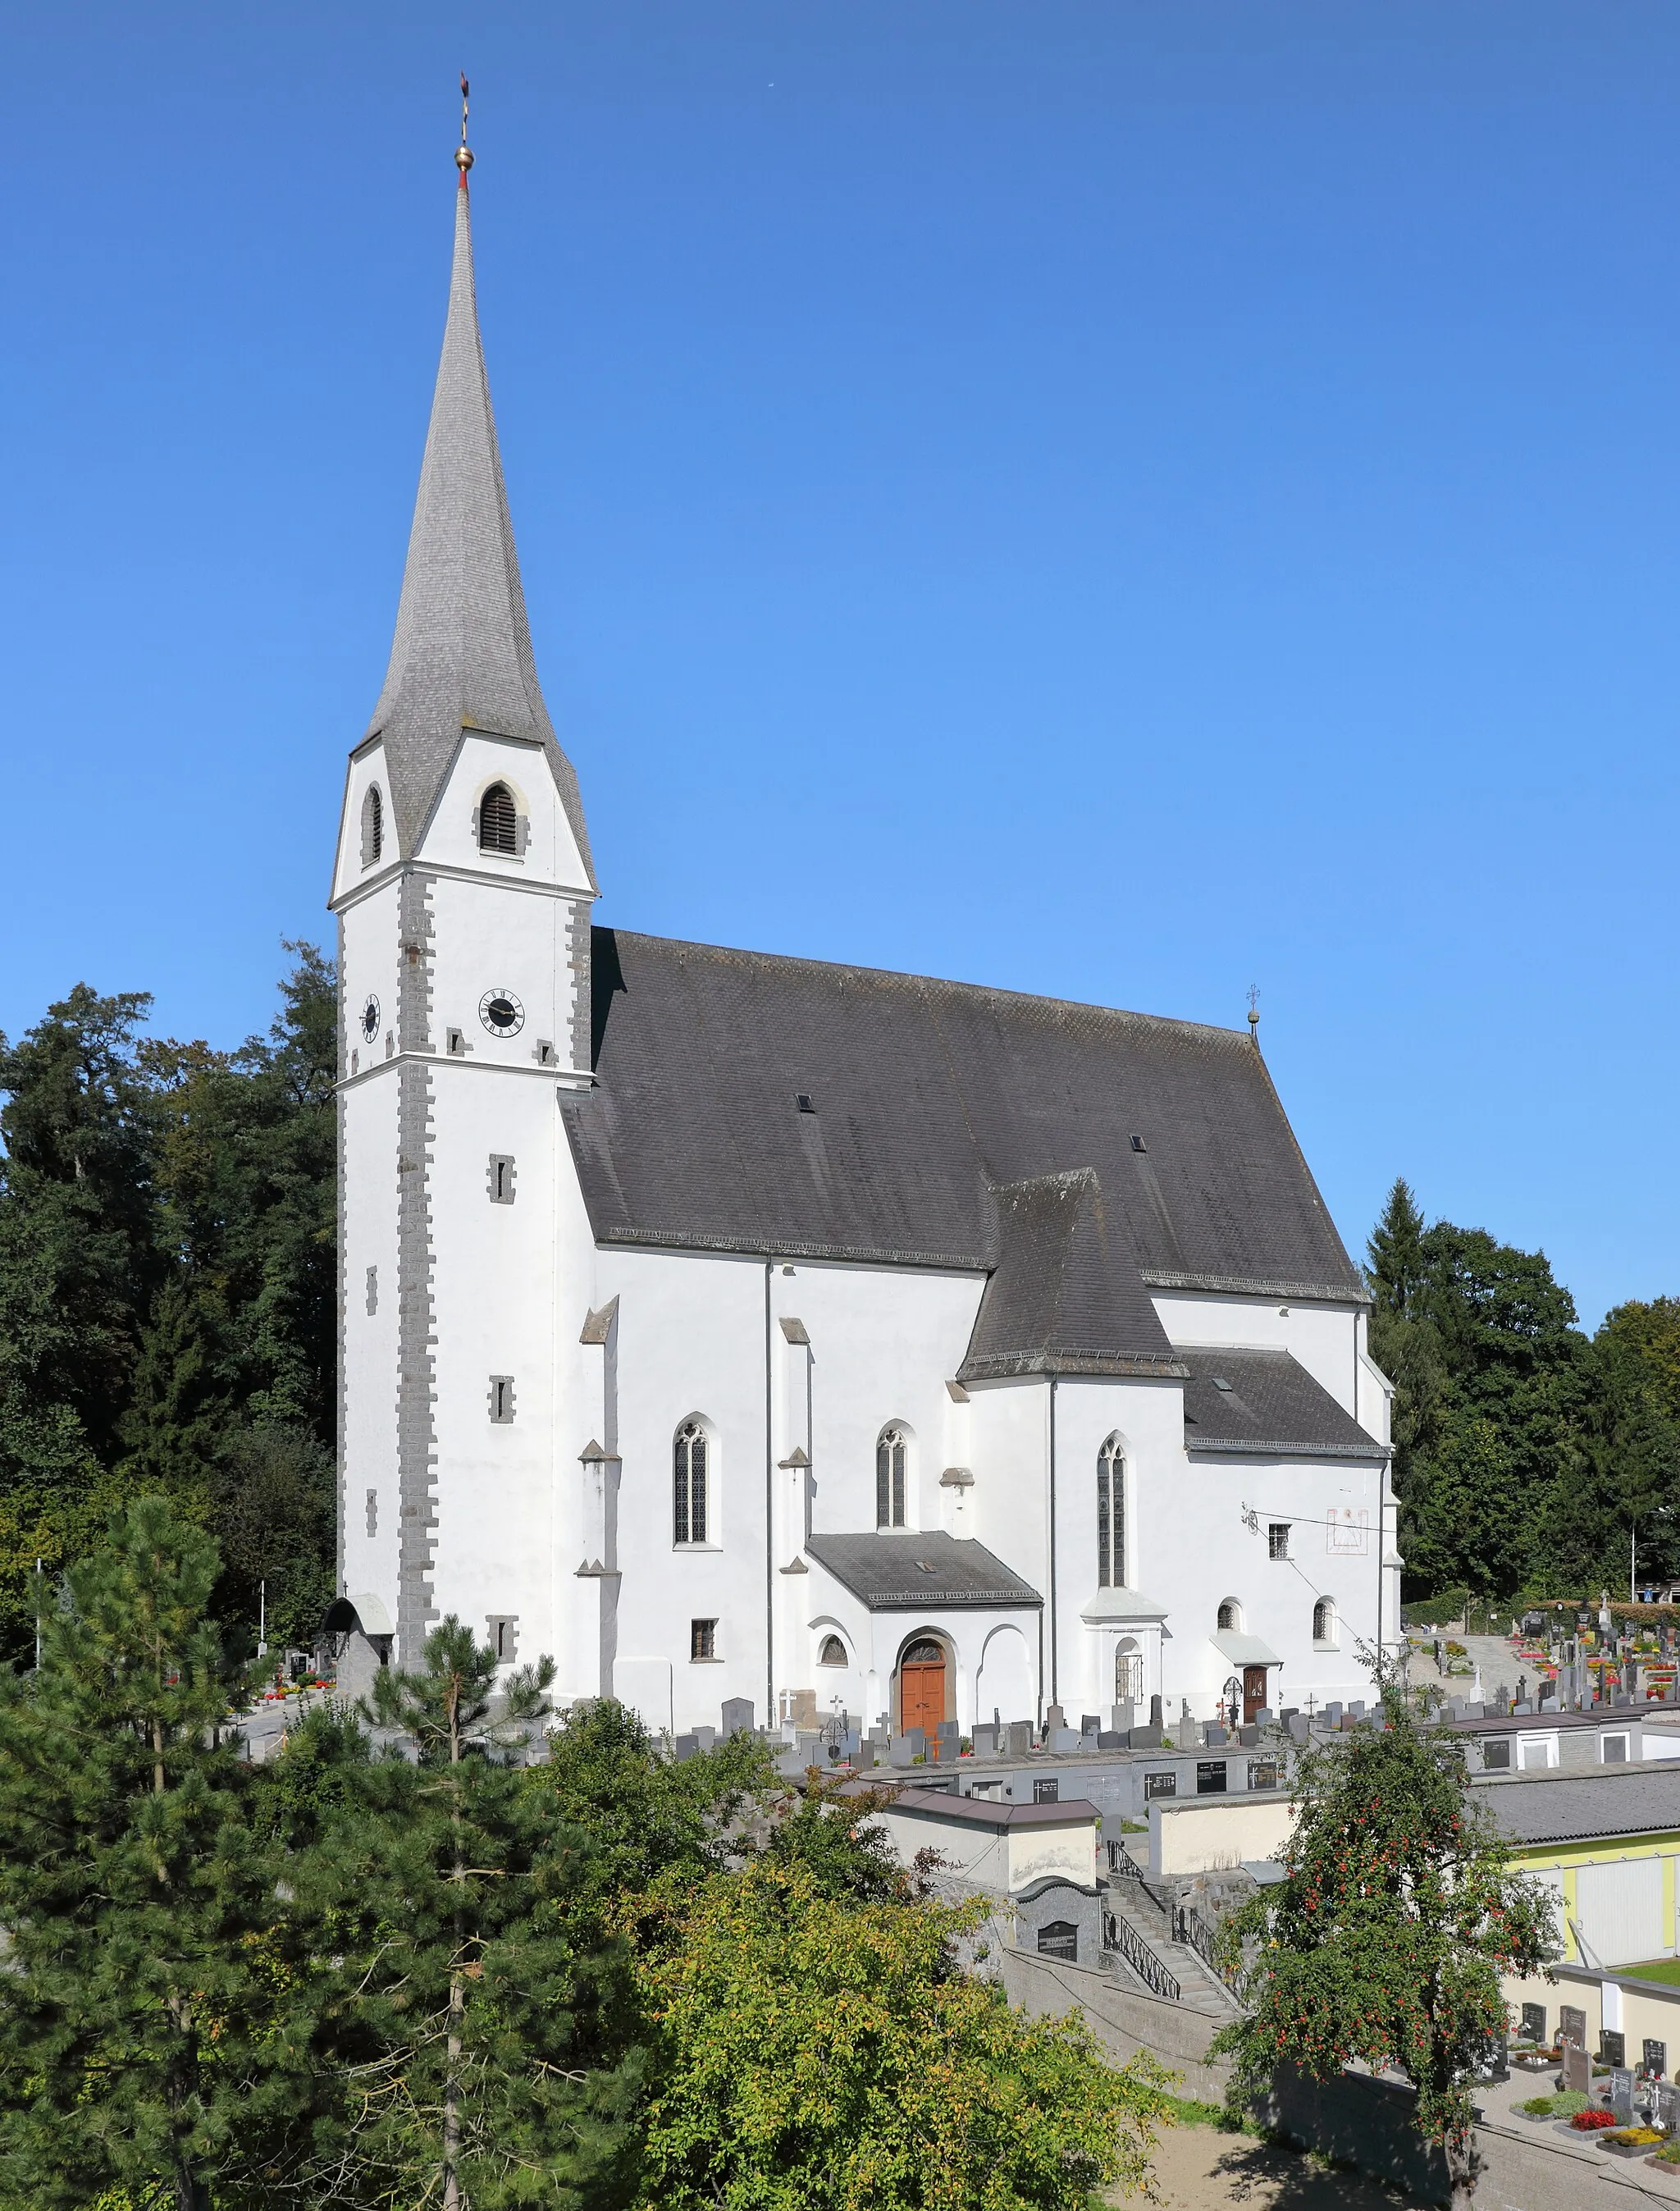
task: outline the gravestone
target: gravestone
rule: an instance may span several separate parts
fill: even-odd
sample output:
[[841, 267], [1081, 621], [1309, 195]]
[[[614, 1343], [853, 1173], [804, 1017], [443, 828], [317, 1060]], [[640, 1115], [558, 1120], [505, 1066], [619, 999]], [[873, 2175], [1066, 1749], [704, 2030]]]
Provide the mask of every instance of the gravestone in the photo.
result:
[[714, 1746], [716, 1737], [716, 1730], [709, 1726], [697, 1726], [693, 1732], [697, 1748], [701, 1751], [710, 1751]]
[[1227, 1729], [1221, 1723], [1211, 1721], [1206, 1726], [1205, 1733], [1205, 1742], [1209, 1748], [1224, 1746], [1230, 1739]]
[[1047, 1747], [1056, 1755], [1066, 1755], [1079, 1749], [1081, 1739], [1075, 1731], [1064, 1726], [1061, 1726], [1049, 1730]]
[[1523, 2038], [1537, 2044], [1544, 2044], [1546, 2037], [1547, 2016], [1545, 2005], [1526, 2002], [1520, 2008], [1520, 2029]]
[[1575, 2042], [1565, 2042], [1562, 2050], [1562, 2079], [1564, 2093], [1592, 2095], [1592, 2069], [1591, 2062], [1584, 2047]]
[[1665, 2041], [1646, 2037], [1642, 2044], [1641, 2069], [1649, 2078], [1659, 2078], [1666, 2072], [1666, 2044]]
[[744, 1698], [734, 1698], [723, 1701], [721, 1710], [722, 1734], [726, 1738], [752, 1730], [754, 1709], [752, 1699]]
[[1634, 2075], [1631, 2069], [1623, 2065], [1614, 2065], [1611, 2073], [1608, 2106], [1622, 2126], [1633, 2124]]
[[997, 1753], [996, 1731], [990, 1726], [976, 1727], [973, 1737], [974, 1752], [976, 1758], [990, 1758]]
[[1257, 1748], [1260, 1739], [1260, 1727], [1257, 1724], [1248, 1724], [1239, 1728], [1237, 1740], [1245, 1748]]
[[889, 1749], [889, 1765], [896, 1769], [910, 1767], [922, 1751], [921, 1730], [913, 1730], [892, 1738]]
[[1609, 2066], [1613, 2069], [1625, 2068], [1625, 2037], [1620, 2031], [1602, 2030], [1600, 2038], [1599, 2062]]
[[1127, 1698], [1110, 1707], [1109, 1725], [1111, 1731], [1124, 1734], [1138, 1723], [1134, 1701]]
[[955, 1757], [955, 1747], [949, 1738], [938, 1733], [928, 1739], [924, 1755], [926, 1762], [930, 1766], [948, 1763]]
[[1680, 2124], [1680, 2087], [1665, 2080], [1658, 2086], [1656, 2123], [1671, 2135]]
[[1097, 1740], [1097, 1748], [1100, 1752], [1117, 1751], [1128, 1747], [1130, 1729], [1125, 1730], [1111, 1729], [1099, 1732]]
[[1277, 1716], [1270, 1706], [1263, 1706], [1255, 1716], [1255, 1724], [1260, 1728], [1267, 1728], [1277, 1724]]
[[1066, 1717], [1063, 1707], [1057, 1702], [1046, 1706], [1044, 1723], [1047, 1733], [1064, 1728], [1066, 1724]]
[[1152, 1694], [1150, 1702], [1149, 1726], [1159, 1731], [1164, 1726], [1163, 1697], [1159, 1694]]
[[1085, 1713], [1081, 1715], [1079, 1731], [1082, 1735], [1095, 1735], [1100, 1730], [1102, 1724], [1101, 1714]]
[[941, 1720], [937, 1723], [936, 1735], [941, 1741], [955, 1743], [960, 1740], [959, 1723], [954, 1720]]
[[1355, 1720], [1363, 1720], [1366, 1715], [1366, 1705], [1363, 1699], [1355, 1699], [1348, 1705], [1347, 1711]]
[[694, 1734], [685, 1733], [675, 1736], [673, 1742], [673, 1754], [676, 1762], [681, 1762], [694, 1756], [700, 1747]]
[[825, 1763], [823, 1736], [819, 1731], [801, 1728], [796, 1733], [795, 1748], [802, 1767]]
[[1188, 1715], [1187, 1709], [1175, 1724], [1172, 1732], [1174, 1739], [1178, 1748], [1187, 1749], [1196, 1746], [1200, 1732], [1198, 1723]]
[[1006, 1729], [1007, 1742], [1005, 1754], [1012, 1759], [1024, 1759], [1028, 1755], [1031, 1747], [1032, 1729], [1030, 1721], [1011, 1721]]
[[1562, 2006], [1559, 2014], [1559, 2039], [1585, 2048], [1586, 2020], [1584, 2009], [1570, 2006]]

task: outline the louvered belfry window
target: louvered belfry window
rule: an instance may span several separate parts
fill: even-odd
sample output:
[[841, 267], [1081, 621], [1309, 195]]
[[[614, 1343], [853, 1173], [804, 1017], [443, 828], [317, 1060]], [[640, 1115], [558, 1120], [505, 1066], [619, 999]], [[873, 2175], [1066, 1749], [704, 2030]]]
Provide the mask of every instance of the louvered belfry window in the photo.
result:
[[894, 1425], [882, 1431], [877, 1445], [877, 1527], [898, 1528], [905, 1526], [907, 1443], [903, 1431]]
[[1097, 1464], [1097, 1584], [1098, 1587], [1125, 1587], [1125, 1466], [1118, 1439], [1111, 1437], [1100, 1449]]
[[686, 1421], [676, 1433], [674, 1457], [674, 1542], [678, 1545], [703, 1544], [707, 1541], [707, 1439], [704, 1430], [697, 1420]]
[[505, 784], [496, 783], [486, 791], [480, 805], [480, 845], [484, 851], [511, 854], [517, 854], [518, 817], [513, 797]]
[[383, 848], [383, 802], [380, 789], [376, 784], [367, 789], [363, 809], [363, 865], [371, 866], [381, 858]]

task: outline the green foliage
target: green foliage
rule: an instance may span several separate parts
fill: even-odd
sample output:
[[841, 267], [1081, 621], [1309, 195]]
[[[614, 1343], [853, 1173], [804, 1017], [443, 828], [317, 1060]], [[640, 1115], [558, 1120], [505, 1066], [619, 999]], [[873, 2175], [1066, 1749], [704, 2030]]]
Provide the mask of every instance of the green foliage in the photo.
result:
[[1641, 1569], [1665, 1578], [1680, 1571], [1680, 1302], [1617, 1307], [1591, 1341], [1577, 1326], [1573, 1303], [1544, 1259], [1443, 1221], [1426, 1226], [1407, 1184], [1396, 1182], [1369, 1244], [1372, 1354], [1393, 1381], [1394, 1469], [1408, 1600], [1464, 1589], [1475, 1599], [1626, 1585], [1630, 1530], [1638, 1527]]
[[15, 1044], [0, 1042], [0, 1653], [24, 1654], [33, 1639], [34, 1560], [53, 1573], [91, 1548], [111, 1511], [141, 1493], [167, 1496], [184, 1517], [227, 1530], [217, 1608], [255, 1623], [258, 1583], [269, 1579], [278, 1635], [312, 1633], [331, 1556], [331, 1476], [323, 1469], [335, 1430], [335, 1005], [333, 971], [311, 947], [289, 946], [296, 964], [281, 985], [282, 1011], [269, 1033], [228, 1054], [143, 1036], [149, 1002], [142, 993], [102, 997], [82, 984]]
[[1285, 1881], [1251, 1899], [1222, 1929], [1224, 1962], [1240, 1974], [1249, 2015], [1222, 2033], [1218, 2044], [1235, 2059], [1232, 2104], [1240, 2110], [1287, 2063], [1327, 2080], [1351, 2061], [1403, 2070], [1417, 2087], [1419, 2129], [1445, 2148], [1459, 2188], [1472, 2164], [1471, 2081], [1477, 2059], [1507, 2023], [1500, 1976], [1538, 1973], [1559, 1954], [1551, 1902], [1532, 1879], [1512, 1870], [1498, 1830], [1466, 1785], [1463, 1745], [1450, 1732], [1421, 1726], [1421, 1704], [1381, 1668], [1375, 1669], [1384, 1725], [1363, 1728], [1299, 1754], [1294, 1778], [1300, 1816], [1285, 1854]]
[[492, 1705], [496, 1657], [450, 1617], [428, 1637], [422, 1670], [379, 1675], [375, 1707], [382, 1723], [407, 1726], [421, 1747], [419, 1765], [388, 1759], [366, 1766], [342, 1813], [326, 1813], [322, 1842], [305, 1871], [305, 1899], [336, 1961], [326, 2007], [341, 2090], [333, 2122], [317, 2129], [311, 2165], [296, 2181], [309, 2199], [399, 2211], [419, 2202], [469, 2203], [477, 2210], [611, 2204], [625, 2187], [643, 2065], [623, 1946], [599, 1939], [577, 1905], [589, 1837], [554, 1825], [550, 1806], [528, 1774], [498, 1761], [495, 1749], [544, 1713], [552, 1661], [524, 1670]]
[[213, 2182], [232, 2198], [264, 2147], [300, 2124], [311, 2088], [276, 1929], [275, 1868], [245, 1820], [251, 1775], [215, 1737], [226, 1709], [216, 1639], [203, 1614], [218, 1564], [214, 1544], [155, 1499], [140, 1499], [112, 1528], [108, 1546], [69, 1570], [65, 1607], [45, 1616], [39, 1675], [0, 1676], [0, 1924], [10, 1946], [0, 1984], [0, 2203], [37, 2210], [83, 2206], [106, 2190], [125, 2190], [135, 2205], [165, 2197], [187, 2211], [208, 2204]]
[[660, 2071], [647, 2115], [639, 2211], [1084, 2211], [1091, 2190], [1109, 2181], [1139, 2185], [1165, 2103], [1160, 2069], [1145, 2058], [1118, 2072], [1103, 2063], [1085, 2028], [1071, 2020], [1030, 2020], [1012, 2009], [997, 1988], [949, 1969], [950, 1945], [984, 1919], [985, 1905], [852, 1902], [825, 1894], [810, 1867], [759, 1859], [736, 1871], [659, 1884], [638, 1978], [658, 2032]]

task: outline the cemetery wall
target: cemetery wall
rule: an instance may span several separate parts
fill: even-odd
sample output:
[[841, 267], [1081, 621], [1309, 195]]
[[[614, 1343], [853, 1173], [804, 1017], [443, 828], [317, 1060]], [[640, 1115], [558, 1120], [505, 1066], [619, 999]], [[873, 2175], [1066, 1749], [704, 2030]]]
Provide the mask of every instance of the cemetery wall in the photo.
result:
[[998, 1956], [999, 1974], [1008, 1999], [1034, 2016], [1062, 2016], [1072, 2008], [1078, 2009], [1113, 2063], [1124, 2063], [1140, 2050], [1147, 2050], [1182, 2076], [1175, 2093], [1208, 2102], [1222, 2102], [1230, 2075], [1228, 2065], [1208, 2062], [1208, 2045], [1229, 2014], [1207, 2012], [1124, 1988], [1110, 1974], [1012, 1947]]
[[1275, 1796], [1262, 1797], [1212, 1797], [1178, 1802], [1153, 1802], [1149, 1806], [1149, 1863], [1151, 1874], [1163, 1877], [1233, 1869], [1245, 1862], [1278, 1859], [1295, 1826], [1296, 1808], [1290, 1798]]

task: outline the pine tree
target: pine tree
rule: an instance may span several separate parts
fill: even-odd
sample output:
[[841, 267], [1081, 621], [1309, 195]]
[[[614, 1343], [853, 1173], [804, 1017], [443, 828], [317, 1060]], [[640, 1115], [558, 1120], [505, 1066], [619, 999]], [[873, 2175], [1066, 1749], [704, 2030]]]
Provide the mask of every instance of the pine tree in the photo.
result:
[[220, 1735], [227, 1711], [215, 1633], [203, 1612], [218, 1566], [214, 1542], [153, 1499], [134, 1502], [100, 1549], [67, 1573], [63, 1603], [44, 1616], [39, 1674], [0, 1675], [0, 1925], [9, 1947], [0, 1983], [0, 2202], [34, 2211], [79, 2208], [107, 2190], [124, 2190], [134, 2204], [171, 2202], [178, 2211], [207, 2211], [214, 2191], [238, 2196], [267, 2144], [294, 2125], [310, 2091], [272, 1861], [253, 1840], [243, 1814], [253, 1778]]
[[1410, 1186], [1403, 1178], [1397, 1178], [1389, 1191], [1382, 1215], [1372, 1231], [1368, 1244], [1369, 1273], [1377, 1313], [1399, 1319], [1417, 1318], [1417, 1302], [1426, 1274], [1422, 1247], [1426, 1223]]
[[556, 1824], [536, 1777], [504, 1761], [547, 1711], [553, 1661], [522, 1669], [496, 1693], [497, 1656], [451, 1615], [427, 1637], [421, 1671], [379, 1675], [370, 1716], [418, 1746], [418, 1764], [391, 1757], [370, 1766], [355, 1805], [333, 1822], [313, 1860], [311, 1904], [342, 1951], [341, 1988], [330, 2009], [346, 2093], [335, 2135], [323, 2131], [312, 2200], [391, 2211], [433, 2202], [451, 2211], [610, 2204], [622, 2194], [633, 2145], [632, 2115], [642, 2077], [633, 2002], [619, 1947], [599, 1938], [576, 1908], [588, 1838]]

